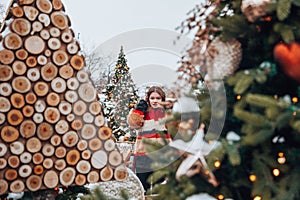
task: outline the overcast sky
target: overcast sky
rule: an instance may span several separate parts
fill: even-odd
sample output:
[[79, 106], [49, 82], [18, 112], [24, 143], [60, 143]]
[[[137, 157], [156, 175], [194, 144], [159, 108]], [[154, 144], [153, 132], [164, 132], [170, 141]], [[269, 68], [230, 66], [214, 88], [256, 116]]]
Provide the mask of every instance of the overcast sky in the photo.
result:
[[[168, 48], [160, 47], [150, 50], [143, 47], [144, 38], [132, 36], [129, 33], [124, 39], [122, 36], [130, 31], [148, 28], [153, 28], [174, 31], [187, 16], [187, 12], [191, 10], [200, 0], [111, 0], [107, 1], [91, 0], [85, 0], [83, 4], [73, 0], [64, 0], [66, 9], [72, 21], [73, 29], [79, 34], [79, 39], [91, 48], [100, 46], [104, 44], [102, 53], [116, 57], [119, 51], [120, 45], [124, 45], [126, 56], [135, 82], [139, 85], [150, 82], [165, 83], [169, 84], [175, 81], [177, 77], [175, 71], [178, 67], [177, 63], [180, 59], [180, 55], [176, 55], [167, 52], [175, 47]], [[161, 43], [169, 41], [170, 45], [176, 39], [175, 35], [171, 34], [166, 38], [157, 37], [150, 39], [149, 43], [157, 41]], [[132, 45], [138, 41], [141, 45]], [[118, 37], [121, 37], [120, 41], [116, 41]], [[158, 51], [159, 48], [167, 51]], [[183, 46], [177, 48], [182, 49]], [[139, 51], [134, 50], [139, 49]]]
[[[113, 45], [107, 45], [119, 37], [131, 31], [149, 28], [161, 29], [165, 30], [174, 31], [176, 27], [180, 25], [183, 20], [187, 18], [187, 13], [201, 0], [115, 0], [62, 0], [65, 6], [66, 12], [69, 16], [71, 20], [73, 29], [80, 41], [81, 45], [92, 50], [104, 44], [106, 45], [105, 51], [107, 55], [111, 54], [110, 49], [113, 53], [113, 57], [119, 50], [119, 45], [124, 45], [127, 60], [131, 69], [135, 69], [141, 67], [150, 66], [154, 64], [156, 67], [154, 72], [141, 77], [133, 72], [134, 77], [142, 79], [136, 81], [140, 82], [150, 75], [158, 77], [156, 72], [158, 66], [163, 67], [172, 68], [173, 72], [176, 68], [180, 55], [167, 52], [172, 50], [170, 46], [166, 48], [156, 47], [162, 49], [162, 51], [153, 50], [135, 51], [140, 46], [128, 47], [137, 40], [141, 40], [144, 38], [134, 38], [129, 34], [125, 42], [121, 38], [120, 42]], [[162, 40], [156, 42], [161, 43], [173, 42], [177, 38], [172, 33], [168, 33], [167, 39], [158, 37], [150, 40]], [[158, 81], [169, 76], [170, 82], [174, 81], [175, 75], [170, 73], [164, 74], [158, 73], [162, 76], [153, 82]], [[10, 0], [0, 0], [7, 3]], [[141, 48], [145, 47], [142, 44]]]
[[105, 0], [63, 0], [66, 10], [72, 21], [72, 25], [75, 31], [80, 33], [83, 41], [90, 45], [93, 43], [94, 45], [104, 42], [112, 37], [124, 32], [142, 28], [160, 28], [174, 30], [186, 17], [186, 13], [194, 7], [200, 0], [191, 0]]

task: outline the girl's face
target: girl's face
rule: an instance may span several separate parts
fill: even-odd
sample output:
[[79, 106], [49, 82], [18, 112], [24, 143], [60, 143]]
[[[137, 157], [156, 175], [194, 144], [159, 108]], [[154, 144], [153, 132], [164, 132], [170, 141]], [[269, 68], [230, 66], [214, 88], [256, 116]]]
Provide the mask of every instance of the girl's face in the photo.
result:
[[157, 108], [162, 107], [159, 103], [160, 102], [162, 102], [162, 97], [156, 92], [152, 92], [149, 97], [149, 102], [151, 107], [153, 108]]

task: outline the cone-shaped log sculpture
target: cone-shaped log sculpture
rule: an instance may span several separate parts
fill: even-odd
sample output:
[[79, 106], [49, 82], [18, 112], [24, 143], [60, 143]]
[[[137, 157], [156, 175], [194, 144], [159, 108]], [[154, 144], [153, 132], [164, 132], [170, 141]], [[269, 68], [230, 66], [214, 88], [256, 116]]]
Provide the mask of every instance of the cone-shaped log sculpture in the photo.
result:
[[79, 53], [80, 47], [78, 43], [74, 38], [74, 33], [70, 28], [70, 21], [64, 10], [61, 0], [12, 0], [6, 17], [0, 31], [2, 38], [0, 42], [0, 187], [0, 195], [9, 192], [36, 191], [42, 189], [49, 189], [61, 186], [82, 185], [99, 181], [124, 180], [127, 176], [122, 156], [115, 147], [110, 129], [104, 126], [104, 119], [101, 106], [97, 99], [97, 94], [88, 74], [84, 70], [84, 57]]

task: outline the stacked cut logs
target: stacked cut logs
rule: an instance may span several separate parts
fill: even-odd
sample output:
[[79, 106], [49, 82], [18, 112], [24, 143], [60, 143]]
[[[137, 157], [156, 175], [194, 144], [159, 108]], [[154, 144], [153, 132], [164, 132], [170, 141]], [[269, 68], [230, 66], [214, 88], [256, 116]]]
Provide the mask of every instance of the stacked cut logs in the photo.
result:
[[101, 181], [116, 180], [125, 180], [127, 173], [121, 154], [115, 147], [112, 137], [111, 129], [104, 126], [104, 119], [101, 106], [97, 100], [97, 94], [88, 74], [84, 70], [84, 58], [79, 52], [80, 48], [78, 43], [74, 39], [74, 34], [70, 27], [70, 21], [64, 10], [61, 0], [14, 0], [11, 6], [5, 21], [6, 25], [4, 30], [1, 30], [2, 38], [0, 46], [0, 195], [9, 192], [17, 193], [26, 190], [35, 191], [43, 189], [74, 185], [82, 185]]

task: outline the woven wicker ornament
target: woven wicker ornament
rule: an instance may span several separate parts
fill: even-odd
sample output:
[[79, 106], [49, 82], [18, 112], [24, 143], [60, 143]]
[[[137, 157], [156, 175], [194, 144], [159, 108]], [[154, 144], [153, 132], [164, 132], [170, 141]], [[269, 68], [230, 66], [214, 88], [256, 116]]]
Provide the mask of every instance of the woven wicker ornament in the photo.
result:
[[[241, 43], [234, 39], [230, 41], [223, 42], [217, 36], [210, 44], [208, 48], [206, 53], [205, 53], [207, 58], [206, 61], [207, 61], [205, 65], [207, 73], [205, 77], [206, 82], [208, 82], [211, 84], [214, 82], [219, 82], [217, 81], [223, 80], [223, 78], [234, 73], [234, 72], [238, 67], [242, 58], [242, 54]], [[217, 85], [214, 87], [218, 87]]]

